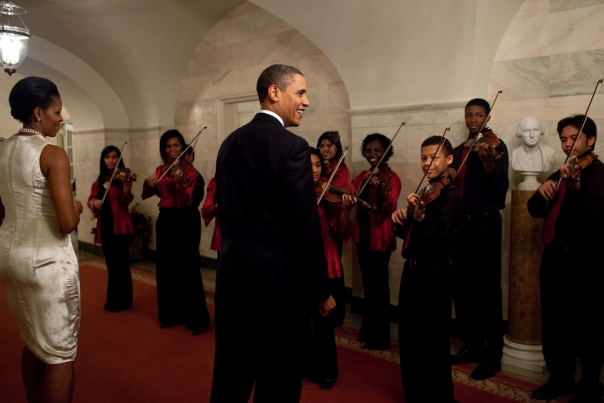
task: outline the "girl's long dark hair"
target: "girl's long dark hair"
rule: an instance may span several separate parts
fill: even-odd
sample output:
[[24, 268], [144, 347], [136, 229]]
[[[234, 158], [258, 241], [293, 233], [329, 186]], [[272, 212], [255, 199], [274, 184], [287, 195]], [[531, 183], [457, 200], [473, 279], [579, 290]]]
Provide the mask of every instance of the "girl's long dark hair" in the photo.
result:
[[[106, 166], [104, 162], [104, 158], [110, 153], [114, 151], [116, 152], [118, 159], [122, 152], [116, 147], [112, 145], [108, 145], [110, 146], [105, 147], [102, 152], [100, 158], [100, 172], [97, 180], [101, 186], [105, 182], [110, 171]], [[124, 163], [123, 158], [117, 167], [118, 169], [124, 167]]]
[[319, 150], [313, 147], [309, 147], [309, 153], [318, 157], [320, 161], [321, 165], [321, 175], [319, 176], [323, 176], [325, 170], [324, 163], [324, 159], [322, 155], [319, 151]]

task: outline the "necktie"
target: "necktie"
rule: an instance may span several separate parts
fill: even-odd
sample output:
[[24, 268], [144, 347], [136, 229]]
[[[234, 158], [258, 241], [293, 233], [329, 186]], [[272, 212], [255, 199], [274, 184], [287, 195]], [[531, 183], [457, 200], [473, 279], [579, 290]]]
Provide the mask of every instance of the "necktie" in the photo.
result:
[[553, 204], [547, 215], [544, 226], [543, 233], [543, 239], [546, 245], [550, 243], [554, 239], [556, 222], [563, 201], [566, 188], [566, 181], [562, 180], [559, 185], [556, 193], [553, 200], [552, 199]]
[[[463, 198], [463, 189], [467, 164], [467, 160], [466, 163], [463, 165], [458, 173], [457, 177], [456, 186], [461, 197], [462, 196]], [[465, 161], [464, 160], [466, 156], [469, 151], [469, 147], [464, 147], [462, 152], [461, 161]]]

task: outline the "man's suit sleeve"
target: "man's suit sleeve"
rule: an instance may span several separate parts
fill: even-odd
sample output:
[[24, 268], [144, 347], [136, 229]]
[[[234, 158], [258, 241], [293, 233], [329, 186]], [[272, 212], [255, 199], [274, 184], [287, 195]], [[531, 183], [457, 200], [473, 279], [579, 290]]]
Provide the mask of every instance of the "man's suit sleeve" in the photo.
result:
[[308, 145], [304, 139], [296, 138], [287, 159], [286, 187], [287, 203], [287, 213], [291, 227], [298, 233], [297, 241], [302, 242], [298, 249], [302, 252], [300, 258], [304, 260], [304, 269], [312, 286], [317, 302], [323, 302], [329, 298], [327, 279], [327, 265], [324, 250], [313, 179]]

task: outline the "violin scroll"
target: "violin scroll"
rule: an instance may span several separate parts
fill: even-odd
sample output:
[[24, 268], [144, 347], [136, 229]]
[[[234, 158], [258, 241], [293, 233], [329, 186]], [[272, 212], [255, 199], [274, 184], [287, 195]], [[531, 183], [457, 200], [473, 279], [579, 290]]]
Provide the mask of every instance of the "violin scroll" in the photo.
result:
[[582, 173], [585, 168], [590, 165], [593, 161], [597, 159], [598, 157], [591, 149], [585, 153], [577, 157], [571, 157], [569, 160], [569, 167], [570, 175], [567, 179], [579, 181]]

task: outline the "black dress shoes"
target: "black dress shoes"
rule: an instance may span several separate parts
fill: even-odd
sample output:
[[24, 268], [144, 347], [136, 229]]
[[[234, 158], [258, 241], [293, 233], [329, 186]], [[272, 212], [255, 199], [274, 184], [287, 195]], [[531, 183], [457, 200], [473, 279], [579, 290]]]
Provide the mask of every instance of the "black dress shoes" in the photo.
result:
[[322, 380], [318, 382], [319, 389], [320, 388], [326, 390], [331, 388], [334, 386], [335, 382], [334, 380]]
[[201, 326], [189, 329], [190, 331], [191, 329], [193, 336], [198, 335], [204, 333], [208, 330], [209, 326]]
[[536, 389], [532, 392], [532, 397], [537, 400], [550, 400], [562, 395], [570, 394], [574, 393], [575, 389], [574, 383], [570, 384], [557, 384], [548, 382]]
[[482, 357], [483, 355], [481, 350], [475, 349], [470, 349], [464, 346], [459, 350], [457, 354], [451, 355], [451, 364], [461, 364], [474, 363], [478, 363], [482, 361]]
[[471, 374], [470, 377], [475, 380], [482, 380], [487, 379], [493, 377], [497, 373], [501, 371], [501, 366], [500, 362], [490, 362], [486, 361], [479, 364], [474, 370]]

